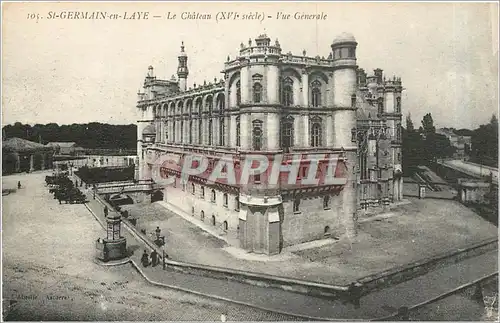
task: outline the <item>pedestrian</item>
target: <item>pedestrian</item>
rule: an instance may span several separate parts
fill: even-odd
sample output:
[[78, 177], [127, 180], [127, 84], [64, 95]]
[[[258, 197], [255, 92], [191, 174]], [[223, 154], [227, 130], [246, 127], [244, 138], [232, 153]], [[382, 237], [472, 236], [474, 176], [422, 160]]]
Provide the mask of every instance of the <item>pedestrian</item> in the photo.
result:
[[141, 258], [141, 260], [143, 267], [147, 267], [149, 264], [149, 256], [146, 250], [144, 250], [144, 252]]
[[160, 238], [161, 230], [158, 225], [155, 231], [156, 235], [156, 239], [159, 240]]
[[17, 185], [18, 187], [18, 189], [21, 189], [21, 184], [19, 180]]
[[153, 248], [153, 251], [151, 253], [151, 261], [152, 267], [155, 267], [158, 263], [158, 254]]
[[106, 205], [104, 208], [104, 213], [105, 217], [107, 217], [109, 212], [108, 208]]
[[352, 282], [354, 283], [352, 283], [350, 284], [349, 289], [350, 298], [352, 303], [354, 304], [355, 308], [359, 308], [360, 307], [361, 289], [361, 284]]

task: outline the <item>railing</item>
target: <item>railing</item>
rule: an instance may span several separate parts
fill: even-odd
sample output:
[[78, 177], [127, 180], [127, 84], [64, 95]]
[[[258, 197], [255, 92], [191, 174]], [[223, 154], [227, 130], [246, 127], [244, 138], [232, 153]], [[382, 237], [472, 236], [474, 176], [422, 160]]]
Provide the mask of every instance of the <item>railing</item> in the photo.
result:
[[150, 184], [134, 184], [130, 185], [118, 185], [105, 187], [101, 187], [97, 188], [97, 192], [98, 194], [107, 193], [130, 192], [135, 191], [148, 191], [152, 189], [152, 185]]

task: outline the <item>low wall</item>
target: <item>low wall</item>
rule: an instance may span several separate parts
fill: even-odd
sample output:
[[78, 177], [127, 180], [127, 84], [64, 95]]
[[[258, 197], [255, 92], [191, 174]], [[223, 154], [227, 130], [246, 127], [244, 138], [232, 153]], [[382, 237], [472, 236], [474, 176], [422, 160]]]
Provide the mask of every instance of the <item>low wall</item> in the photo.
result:
[[476, 256], [498, 248], [498, 238], [495, 237], [476, 244], [470, 247], [439, 254], [435, 256], [426, 258], [410, 264], [393, 268], [388, 270], [356, 280], [363, 285], [361, 294], [364, 294], [406, 281], [425, 274], [429, 272], [458, 262], [462, 260]]
[[[276, 288], [307, 295], [337, 299], [349, 299], [349, 286], [339, 286], [308, 281], [292, 279], [277, 276], [203, 265], [180, 262], [165, 259], [167, 269], [185, 273], [225, 280], [231, 280], [252, 285]], [[464, 259], [476, 256], [498, 248], [498, 238], [492, 238], [467, 248], [460, 249], [424, 259], [407, 265], [398, 267], [359, 279], [357, 282], [361, 284], [360, 291], [361, 295], [412, 279], [425, 274], [435, 269], [458, 262]], [[156, 250], [161, 260], [164, 250], [156, 245], [140, 232], [140, 218], [138, 228], [133, 225], [127, 220], [122, 221], [125, 227], [131, 234], [145, 243], [152, 249]], [[98, 200], [112, 210], [111, 206], [99, 197]]]
[[[498, 284], [498, 273], [494, 273], [467, 284], [464, 285], [419, 304], [404, 309], [400, 308], [397, 313], [381, 318], [375, 319], [372, 321], [412, 321], [412, 313], [418, 315], [418, 311], [425, 309], [425, 307], [442, 300], [454, 295], [458, 295], [463, 296], [470, 298], [482, 297], [482, 295], [474, 295], [481, 290], [481, 286], [496, 281]], [[483, 300], [477, 300], [480, 302]]]

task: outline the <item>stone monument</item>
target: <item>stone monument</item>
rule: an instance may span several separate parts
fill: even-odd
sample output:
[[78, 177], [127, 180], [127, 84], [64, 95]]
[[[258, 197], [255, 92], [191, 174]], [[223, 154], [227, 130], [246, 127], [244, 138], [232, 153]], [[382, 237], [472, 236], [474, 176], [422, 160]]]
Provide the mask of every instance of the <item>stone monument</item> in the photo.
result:
[[99, 238], [96, 243], [97, 254], [97, 258], [102, 261], [117, 260], [125, 258], [127, 256], [126, 245], [126, 238], [121, 236], [121, 215], [116, 212], [110, 212], [106, 219], [107, 236], [103, 239]]

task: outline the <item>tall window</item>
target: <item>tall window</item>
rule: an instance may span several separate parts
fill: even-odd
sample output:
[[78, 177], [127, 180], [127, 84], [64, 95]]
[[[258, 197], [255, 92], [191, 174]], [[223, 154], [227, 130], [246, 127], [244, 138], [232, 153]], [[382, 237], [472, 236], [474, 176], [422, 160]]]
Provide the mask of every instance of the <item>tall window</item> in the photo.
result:
[[322, 146], [322, 127], [321, 122], [322, 124], [322, 119], [318, 117], [315, 117], [311, 119], [311, 130], [310, 128], [311, 134], [311, 146], [314, 147], [318, 147]]
[[201, 188], [201, 198], [204, 198], [205, 196], [205, 190], [203, 186]]
[[397, 126], [396, 133], [396, 139], [397, 141], [401, 141], [401, 128], [398, 124]]
[[351, 47], [348, 49], [348, 57], [350, 58], [354, 58], [355, 56], [355, 49]]
[[312, 103], [313, 107], [317, 107], [321, 106], [321, 83], [318, 81], [316, 80], [312, 82]]
[[263, 142], [262, 143], [263, 136], [263, 131], [262, 126], [263, 128], [263, 122], [260, 120], [256, 120], [252, 122], [252, 126], [253, 130], [252, 129], [253, 141], [253, 150], [258, 151], [262, 150]]
[[224, 121], [224, 117], [220, 117], [222, 118], [219, 118], [219, 144], [220, 146], [224, 146], [225, 127]]
[[284, 81], [283, 94], [283, 99], [282, 97], [283, 103], [283, 105], [287, 106], [291, 106], [294, 104], [293, 95], [293, 81], [291, 78], [287, 77]]
[[223, 198], [223, 206], [227, 207], [228, 205], [228, 194], [226, 193], [224, 193]]
[[239, 147], [240, 147], [240, 116], [237, 116], [236, 121], [236, 146]]
[[239, 210], [240, 208], [239, 196], [236, 196], [235, 199], [235, 210]]
[[380, 115], [383, 114], [383, 102], [379, 102], [378, 105], [378, 112]]
[[241, 103], [241, 85], [240, 81], [237, 81], [236, 86], [236, 95], [237, 105], [240, 105]]
[[190, 119], [189, 124], [189, 143], [192, 144], [193, 138], [192, 133], [193, 135], [193, 131], [192, 129], [193, 123], [192, 119]]
[[176, 121], [177, 120], [173, 119], [172, 126], [173, 137], [172, 139], [174, 143], [176, 140]]
[[294, 121], [293, 117], [289, 116], [286, 117], [281, 120], [282, 127], [281, 130], [281, 134], [282, 148], [285, 150], [287, 150], [294, 145], [293, 144]]
[[262, 100], [262, 86], [260, 83], [256, 82], [253, 86], [253, 99], [254, 103], [260, 103]]
[[180, 138], [179, 138], [180, 140], [178, 141], [183, 142], [184, 138], [183, 139], [184, 125], [184, 120], [181, 119], [180, 124]]
[[398, 97], [396, 99], [396, 112], [399, 113], [401, 112], [401, 99], [402, 98]]
[[213, 134], [212, 127], [212, 119], [210, 118], [208, 122], [208, 145], [212, 145]]
[[196, 102], [198, 113], [198, 144], [203, 144], [203, 130], [202, 125], [203, 127], [202, 118], [203, 113], [202, 109], [202, 105], [201, 100], [199, 100]]
[[216, 202], [216, 193], [214, 189], [212, 189], [211, 192], [211, 202], [214, 203]]

